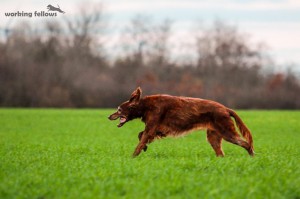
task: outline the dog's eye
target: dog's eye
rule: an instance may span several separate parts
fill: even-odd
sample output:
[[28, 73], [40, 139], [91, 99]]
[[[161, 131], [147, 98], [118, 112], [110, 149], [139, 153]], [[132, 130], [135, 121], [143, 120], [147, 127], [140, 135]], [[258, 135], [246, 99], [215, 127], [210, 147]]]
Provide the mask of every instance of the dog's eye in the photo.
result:
[[118, 107], [117, 112], [121, 113], [119, 112], [121, 112], [121, 108]]

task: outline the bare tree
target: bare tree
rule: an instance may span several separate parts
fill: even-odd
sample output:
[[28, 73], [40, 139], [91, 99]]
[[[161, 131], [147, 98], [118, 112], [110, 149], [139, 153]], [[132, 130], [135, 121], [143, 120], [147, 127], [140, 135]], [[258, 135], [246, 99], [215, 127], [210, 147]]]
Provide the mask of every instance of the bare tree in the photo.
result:
[[75, 47], [76, 46], [79, 51], [81, 48], [81, 53], [92, 54], [96, 52], [100, 52], [103, 46], [100, 35], [103, 35], [106, 24], [103, 19], [103, 8], [102, 4], [85, 4], [80, 9], [80, 14], [71, 18], [66, 18], [68, 36], [71, 47]]
[[160, 23], [156, 24], [152, 21], [150, 17], [142, 15], [138, 15], [133, 18], [129, 26], [126, 27], [123, 34], [120, 39], [124, 49], [126, 53], [137, 58], [137, 59], [141, 59], [141, 62], [149, 63], [154, 65], [161, 64], [168, 59], [168, 40], [170, 36], [171, 30], [171, 26], [172, 22], [167, 19]]
[[[206, 30], [202, 30], [200, 35], [196, 38], [198, 51], [197, 73], [205, 84], [204, 89], [204, 93], [206, 97], [216, 99], [233, 106], [236, 105], [239, 100], [244, 102], [246, 99], [248, 104], [260, 91], [259, 87], [263, 84], [263, 79], [260, 74], [260, 69], [270, 60], [264, 54], [260, 44], [248, 44], [248, 35], [239, 32], [236, 27], [229, 26], [217, 20], [214, 25]], [[247, 92], [251, 89], [251, 93]], [[231, 98], [233, 94], [235, 97]]]

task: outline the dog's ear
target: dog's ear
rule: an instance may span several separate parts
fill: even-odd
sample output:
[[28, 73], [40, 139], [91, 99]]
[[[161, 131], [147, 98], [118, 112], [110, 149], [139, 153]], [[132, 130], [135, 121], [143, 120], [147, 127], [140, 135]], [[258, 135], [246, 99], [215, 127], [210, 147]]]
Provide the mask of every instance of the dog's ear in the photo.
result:
[[138, 102], [140, 100], [142, 93], [142, 91], [140, 87], [138, 87], [131, 95], [130, 100], [128, 101], [133, 102]]

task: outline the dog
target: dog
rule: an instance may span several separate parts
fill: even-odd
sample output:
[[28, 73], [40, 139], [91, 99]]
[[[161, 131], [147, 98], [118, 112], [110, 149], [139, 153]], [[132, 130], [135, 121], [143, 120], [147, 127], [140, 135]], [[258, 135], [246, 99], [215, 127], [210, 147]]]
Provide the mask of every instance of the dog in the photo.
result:
[[56, 5], [59, 7], [57, 8], [49, 4], [47, 7], [48, 11], [57, 11], [61, 13], [66, 13], [60, 9], [59, 5]]
[[[131, 95], [129, 100], [123, 103], [118, 107], [117, 111], [109, 116], [109, 120], [114, 120], [119, 119], [118, 127], [122, 127], [126, 123], [134, 119], [139, 118], [145, 123], [145, 129], [141, 132], [138, 135], [139, 142], [133, 154], [133, 157], [138, 156], [142, 150], [147, 151], [147, 144], [149, 144], [155, 140], [169, 136], [173, 136], [175, 137], [183, 135], [195, 130], [207, 130], [207, 139], [217, 156], [223, 157], [224, 155], [221, 144], [223, 139], [231, 143], [242, 147], [248, 151], [249, 155], [254, 156], [253, 139], [250, 131], [235, 111], [232, 110], [217, 102], [198, 98], [183, 97], [166, 95], [152, 95], [141, 98], [142, 91], [139, 86]], [[231, 117], [235, 119], [236, 125], [243, 137], [243, 139], [236, 130], [234, 123]]]

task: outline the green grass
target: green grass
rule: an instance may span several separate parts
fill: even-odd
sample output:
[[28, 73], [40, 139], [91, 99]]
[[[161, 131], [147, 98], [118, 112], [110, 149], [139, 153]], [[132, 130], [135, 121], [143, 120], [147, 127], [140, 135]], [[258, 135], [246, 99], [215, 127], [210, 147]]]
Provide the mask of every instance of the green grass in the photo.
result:
[[131, 155], [138, 141], [137, 135], [144, 127], [143, 123], [138, 120], [125, 124], [121, 129], [116, 127], [118, 121], [112, 122], [106, 118], [113, 110], [18, 109], [0, 109], [0, 198], [131, 198], [256, 198], [300, 198], [300, 111], [242, 111], [238, 112], [253, 133], [256, 156], [252, 159], [243, 148], [224, 142], [225, 158], [216, 158], [214, 152], [206, 141], [205, 132], [200, 131], [181, 138], [169, 138], [156, 141], [149, 146], [148, 151], [133, 159]]

